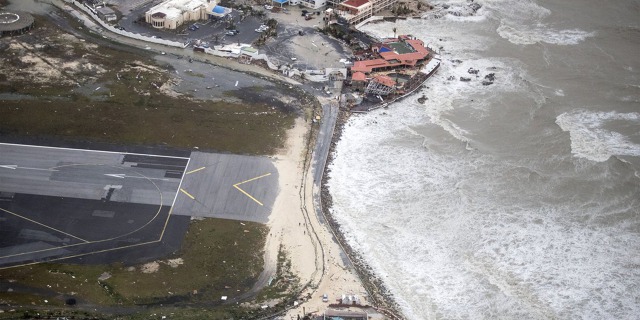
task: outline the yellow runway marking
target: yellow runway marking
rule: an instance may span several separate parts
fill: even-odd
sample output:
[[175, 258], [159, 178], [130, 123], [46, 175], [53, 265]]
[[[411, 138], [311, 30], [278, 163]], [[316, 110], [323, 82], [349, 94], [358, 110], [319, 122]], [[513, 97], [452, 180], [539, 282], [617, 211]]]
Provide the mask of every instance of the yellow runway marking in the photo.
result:
[[180, 188], [180, 191], [184, 193], [187, 196], [193, 200], [195, 200], [195, 197], [190, 194], [185, 190], [182, 188]]
[[206, 167], [203, 166], [203, 167], [198, 168], [185, 173], [185, 174], [189, 174], [197, 172], [205, 169]]
[[0, 210], [4, 211], [5, 212], [28, 221], [44, 227], [55, 231], [74, 238], [88, 243], [89, 241], [86, 240], [73, 235], [57, 229], [44, 224], [31, 219], [25, 217], [5, 209], [0, 208]]
[[271, 173], [268, 173], [263, 175], [246, 180], [245, 181], [234, 184], [233, 187], [234, 187], [251, 199], [257, 203], [261, 206], [263, 206], [263, 204], [248, 193], [239, 187], [239, 185], [253, 181], [271, 175]]

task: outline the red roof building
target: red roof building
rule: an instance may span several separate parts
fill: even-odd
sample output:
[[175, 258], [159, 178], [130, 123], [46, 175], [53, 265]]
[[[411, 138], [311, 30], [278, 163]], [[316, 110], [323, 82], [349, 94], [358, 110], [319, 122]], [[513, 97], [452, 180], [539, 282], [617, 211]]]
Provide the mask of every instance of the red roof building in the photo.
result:
[[371, 73], [371, 72], [389, 70], [401, 67], [414, 67], [419, 64], [425, 62], [428, 58], [429, 52], [421, 40], [413, 39], [407, 36], [401, 36], [396, 39], [389, 39], [383, 43], [372, 47], [375, 52], [378, 52], [379, 58], [354, 62], [354, 64], [350, 71], [354, 72]]
[[394, 88], [396, 85], [396, 81], [390, 77], [385, 75], [378, 75], [380, 76], [376, 76], [373, 80], [374, 81], [384, 85], [388, 87]]
[[354, 81], [366, 81], [366, 75], [364, 73], [360, 72], [355, 72], [352, 76], [351, 80]]
[[347, 1], [340, 3], [338, 7], [338, 14], [347, 20], [347, 22], [351, 24], [360, 22], [372, 16], [373, 12], [373, 4], [368, 0], [347, 0]]

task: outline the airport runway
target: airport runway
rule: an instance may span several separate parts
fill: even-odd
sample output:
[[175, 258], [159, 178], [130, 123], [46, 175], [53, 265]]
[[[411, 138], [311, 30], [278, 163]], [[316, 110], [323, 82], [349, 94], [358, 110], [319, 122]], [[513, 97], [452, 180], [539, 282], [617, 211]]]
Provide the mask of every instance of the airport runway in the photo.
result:
[[159, 256], [178, 249], [191, 216], [212, 217], [267, 223], [278, 189], [278, 174], [270, 158], [194, 152], [189, 158], [120, 152], [34, 146], [0, 143], [0, 268], [26, 264], [67, 259], [86, 262], [105, 263], [127, 259], [142, 260]]
[[181, 187], [181, 191], [174, 206], [173, 214], [203, 217], [211, 217], [260, 222], [266, 224], [278, 191], [278, 174], [275, 167], [269, 158], [261, 157], [193, 152]]

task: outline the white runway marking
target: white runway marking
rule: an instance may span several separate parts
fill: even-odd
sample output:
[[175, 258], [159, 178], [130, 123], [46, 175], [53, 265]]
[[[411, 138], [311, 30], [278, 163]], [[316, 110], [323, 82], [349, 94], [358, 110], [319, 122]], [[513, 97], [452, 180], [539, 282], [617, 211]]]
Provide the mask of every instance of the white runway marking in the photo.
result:
[[23, 167], [19, 167], [16, 165], [0, 165], [0, 168], [12, 169], [13, 170], [21, 169], [28, 170], [47, 171], [58, 171], [60, 170], [53, 169], [41, 168]]
[[81, 151], [91, 152], [106, 153], [112, 154], [133, 155], [137, 155], [148, 156], [159, 157], [179, 159], [190, 159], [187, 157], [183, 157], [171, 156], [151, 154], [134, 153], [122, 152], [106, 151], [98, 150], [82, 149], [70, 148], [58, 147], [42, 146], [28, 145], [20, 144], [4, 143], [0, 143], [0, 145], [16, 146], [23, 147], [37, 148], [52, 149], [62, 150]]
[[170, 179], [162, 178], [151, 178], [143, 176], [130, 176], [123, 174], [105, 174], [103, 175], [122, 179], [127, 178], [131, 178], [142, 179], [153, 180], [170, 181]]

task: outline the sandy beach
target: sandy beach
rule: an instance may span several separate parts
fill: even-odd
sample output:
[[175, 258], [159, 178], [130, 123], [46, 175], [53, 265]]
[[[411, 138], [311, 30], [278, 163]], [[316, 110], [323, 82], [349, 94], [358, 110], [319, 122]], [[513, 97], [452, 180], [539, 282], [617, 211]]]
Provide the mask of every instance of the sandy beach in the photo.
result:
[[[367, 304], [366, 291], [352, 268], [348, 268], [340, 256], [340, 249], [327, 225], [319, 222], [312, 202], [313, 182], [310, 174], [305, 174], [305, 170], [311, 169], [303, 167], [307, 150], [307, 138], [310, 128], [309, 124], [299, 117], [293, 128], [289, 130], [286, 147], [273, 158], [280, 175], [279, 185], [280, 191], [273, 208], [269, 223], [271, 230], [267, 241], [265, 253], [265, 268], [275, 270], [279, 248], [283, 247], [292, 263], [292, 269], [299, 277], [301, 285], [306, 287], [299, 296], [309, 298], [285, 314], [285, 319], [294, 318], [303, 314], [303, 310], [308, 313], [313, 312], [321, 315], [330, 303], [335, 303], [343, 294], [356, 295], [361, 298], [361, 304]], [[329, 302], [322, 302], [322, 294], [327, 294]]]

